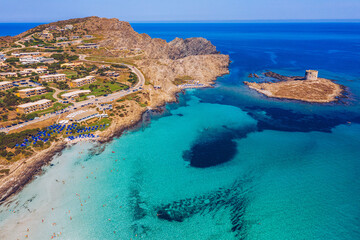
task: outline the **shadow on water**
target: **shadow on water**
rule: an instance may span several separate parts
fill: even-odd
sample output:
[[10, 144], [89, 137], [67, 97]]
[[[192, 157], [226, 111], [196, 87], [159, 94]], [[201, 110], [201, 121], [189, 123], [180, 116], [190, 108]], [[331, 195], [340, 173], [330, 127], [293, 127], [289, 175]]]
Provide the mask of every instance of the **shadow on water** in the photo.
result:
[[250, 107], [247, 107], [246, 110], [250, 116], [257, 120], [258, 122], [257, 126], [259, 131], [266, 130], [272, 130], [292, 132], [308, 132], [312, 131], [327, 132], [331, 132], [332, 128], [342, 124], [360, 123], [360, 116], [345, 113], [341, 114], [317, 115], [319, 114], [305, 114], [289, 110], [278, 108]]
[[240, 139], [246, 137], [248, 133], [256, 131], [256, 128], [253, 126], [248, 126], [238, 129], [232, 129], [225, 126], [220, 127], [222, 128], [210, 129], [204, 129], [198, 138], [189, 150], [184, 151], [183, 155], [183, 159], [189, 162], [191, 167], [205, 168], [214, 166], [230, 161], [237, 153], [237, 145], [234, 139]]

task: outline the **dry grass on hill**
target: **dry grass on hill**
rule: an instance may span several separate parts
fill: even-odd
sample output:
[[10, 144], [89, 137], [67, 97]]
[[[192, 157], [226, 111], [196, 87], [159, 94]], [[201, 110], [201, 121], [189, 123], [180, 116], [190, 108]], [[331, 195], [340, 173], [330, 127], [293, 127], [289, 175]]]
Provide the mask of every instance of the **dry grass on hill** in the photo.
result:
[[301, 80], [285, 81], [273, 83], [265, 83], [245, 82], [249, 87], [269, 97], [281, 98], [299, 100], [308, 102], [312, 102], [323, 103], [335, 101], [337, 97], [341, 95], [342, 91], [341, 86], [327, 79], [320, 78], [317, 80]]

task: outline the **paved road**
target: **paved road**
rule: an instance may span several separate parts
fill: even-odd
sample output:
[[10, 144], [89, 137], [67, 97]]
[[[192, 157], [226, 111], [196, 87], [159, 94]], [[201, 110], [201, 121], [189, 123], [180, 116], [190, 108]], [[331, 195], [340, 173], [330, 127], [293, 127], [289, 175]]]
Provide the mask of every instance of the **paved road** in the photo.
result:
[[58, 97], [58, 95], [59, 93], [63, 91], [64, 90], [57, 89], [59, 88], [51, 87], [54, 91], [55, 90], [52, 96], [54, 96], [52, 97], [59, 101], [63, 100]]
[[15, 42], [16, 44], [21, 46], [21, 48], [25, 48], [26, 46], [19, 42], [21, 41], [19, 40]]
[[[141, 71], [139, 70], [135, 67], [130, 65], [124, 64], [122, 65], [126, 66], [130, 68], [132, 72], [136, 74], [138, 78], [138, 82], [133, 86], [127, 90], [124, 90], [110, 94], [106, 96], [102, 96], [94, 98], [79, 102], [76, 102], [71, 106], [61, 111], [58, 111], [58, 113], [47, 114], [46, 116], [42, 116], [29, 122], [25, 122], [25, 123], [8, 128], [4, 129], [0, 129], [0, 132], [7, 132], [35, 123], [40, 122], [59, 115], [63, 112], [65, 111], [69, 113], [74, 111], [80, 108], [88, 105], [99, 104], [113, 101], [123, 97], [134, 92], [138, 91], [142, 88], [145, 83], [145, 78]], [[104, 63], [108, 63], [106, 62], [101, 62]], [[94, 61], [90, 61], [88, 62], [92, 62]]]

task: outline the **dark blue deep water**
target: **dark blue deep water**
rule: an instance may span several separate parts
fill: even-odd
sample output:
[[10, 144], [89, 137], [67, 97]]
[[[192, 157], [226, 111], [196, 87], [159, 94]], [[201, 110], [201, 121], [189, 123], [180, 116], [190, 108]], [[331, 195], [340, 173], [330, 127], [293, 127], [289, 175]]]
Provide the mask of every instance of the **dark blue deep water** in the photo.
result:
[[39, 23], [0, 23], [0, 36], [14, 36], [23, 32], [39, 25], [41, 24]]
[[[105, 150], [95, 155], [92, 143], [79, 144], [65, 151], [53, 161], [53, 165], [15, 197], [11, 203], [0, 206], [0, 238], [21, 239], [27, 234], [33, 239], [48, 239], [55, 232], [65, 239], [211, 239], [218, 240], [241, 239], [260, 240], [317, 239], [351, 240], [360, 239], [360, 56], [360, 23], [160, 23], [137, 23], [132, 25], [135, 31], [171, 41], [176, 37], [203, 37], [211, 41], [221, 53], [230, 55], [230, 74], [218, 78], [214, 88], [191, 90], [179, 96], [179, 103], [169, 104], [165, 115], [152, 117], [151, 123], [142, 129], [128, 132], [123, 136], [106, 145]], [[318, 69], [320, 77], [331, 79], [344, 86], [348, 94], [338, 102], [326, 104], [315, 104], [268, 98], [246, 87], [243, 83], [250, 73], [261, 74], [268, 70], [287, 75], [302, 76], [306, 69]], [[18, 25], [16, 29], [0, 23], [0, 35], [16, 34], [35, 25]]]

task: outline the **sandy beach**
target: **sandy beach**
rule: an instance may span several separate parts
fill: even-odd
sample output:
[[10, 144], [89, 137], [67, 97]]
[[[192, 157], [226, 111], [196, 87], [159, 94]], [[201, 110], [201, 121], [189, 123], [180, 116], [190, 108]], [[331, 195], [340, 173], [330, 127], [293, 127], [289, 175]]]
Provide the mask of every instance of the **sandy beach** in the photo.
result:
[[[17, 161], [7, 167], [10, 169], [9, 174], [0, 179], [0, 204], [5, 202], [9, 197], [19, 191], [28, 183], [32, 180], [35, 175], [41, 173], [41, 168], [52, 160], [54, 156], [67, 147], [70, 147], [76, 144], [86, 142], [96, 142], [103, 144], [113, 140], [116, 137], [120, 137], [123, 132], [132, 128], [136, 127], [139, 123], [143, 121], [143, 115], [149, 110], [160, 112], [162, 112], [162, 108], [167, 103], [177, 101], [177, 94], [184, 90], [181, 88], [172, 88], [171, 91], [173, 98], [167, 99], [161, 93], [154, 93], [152, 107], [146, 108], [142, 107], [137, 103], [133, 101], [126, 101], [131, 110], [130, 114], [125, 117], [114, 117], [111, 125], [105, 130], [101, 132], [95, 132], [94, 134], [100, 136], [96, 138], [81, 138], [67, 142], [66, 139], [62, 139], [57, 142], [52, 143], [51, 147], [43, 150], [28, 158]], [[215, 81], [208, 81], [210, 82], [203, 87], [208, 87]]]

